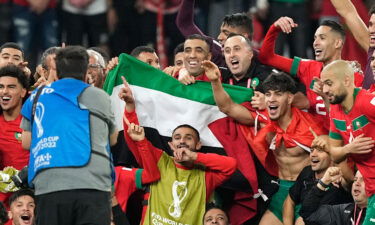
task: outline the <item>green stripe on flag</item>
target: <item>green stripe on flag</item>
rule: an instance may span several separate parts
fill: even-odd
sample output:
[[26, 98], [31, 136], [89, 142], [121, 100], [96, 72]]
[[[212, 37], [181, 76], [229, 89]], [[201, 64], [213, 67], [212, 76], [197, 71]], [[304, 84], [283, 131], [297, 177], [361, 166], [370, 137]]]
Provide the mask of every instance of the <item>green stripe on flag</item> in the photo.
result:
[[[122, 84], [121, 76], [124, 76], [129, 84], [159, 91], [170, 94], [174, 96], [183, 98], [211, 105], [216, 105], [214, 99], [212, 91], [211, 84], [208, 82], [197, 81], [194, 85], [184, 85], [174, 78], [131, 56], [123, 53], [119, 58], [119, 63], [117, 67], [108, 73], [103, 89], [111, 96], [114, 87]], [[246, 101], [250, 101], [253, 94], [253, 90], [244, 87], [222, 84], [235, 103], [241, 103]]]

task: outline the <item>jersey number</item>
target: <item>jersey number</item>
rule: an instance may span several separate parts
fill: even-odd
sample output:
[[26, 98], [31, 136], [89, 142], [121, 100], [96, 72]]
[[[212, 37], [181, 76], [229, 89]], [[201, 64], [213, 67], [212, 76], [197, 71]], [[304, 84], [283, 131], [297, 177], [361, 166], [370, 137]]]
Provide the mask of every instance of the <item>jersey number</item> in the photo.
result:
[[327, 114], [323, 98], [321, 96], [317, 96], [316, 100], [318, 101], [316, 102], [320, 102], [316, 104], [316, 110], [317, 114], [324, 115], [324, 116], [327, 115]]

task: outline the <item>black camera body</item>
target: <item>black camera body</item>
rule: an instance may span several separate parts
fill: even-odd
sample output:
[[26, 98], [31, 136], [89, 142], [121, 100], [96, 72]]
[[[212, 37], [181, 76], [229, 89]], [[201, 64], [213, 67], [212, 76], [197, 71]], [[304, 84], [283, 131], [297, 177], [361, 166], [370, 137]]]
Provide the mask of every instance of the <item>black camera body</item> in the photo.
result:
[[11, 179], [14, 183], [16, 187], [21, 188], [29, 188], [28, 183], [28, 167], [26, 166], [15, 175], [11, 177]]

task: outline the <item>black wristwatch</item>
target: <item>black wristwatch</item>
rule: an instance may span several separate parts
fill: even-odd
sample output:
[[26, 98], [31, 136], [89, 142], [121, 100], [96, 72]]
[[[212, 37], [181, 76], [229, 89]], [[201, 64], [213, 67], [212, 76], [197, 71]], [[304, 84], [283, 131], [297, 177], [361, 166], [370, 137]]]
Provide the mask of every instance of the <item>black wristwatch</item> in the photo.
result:
[[325, 184], [320, 178], [318, 181], [318, 183], [324, 188], [324, 192], [325, 191], [329, 190], [330, 186], [330, 185]]

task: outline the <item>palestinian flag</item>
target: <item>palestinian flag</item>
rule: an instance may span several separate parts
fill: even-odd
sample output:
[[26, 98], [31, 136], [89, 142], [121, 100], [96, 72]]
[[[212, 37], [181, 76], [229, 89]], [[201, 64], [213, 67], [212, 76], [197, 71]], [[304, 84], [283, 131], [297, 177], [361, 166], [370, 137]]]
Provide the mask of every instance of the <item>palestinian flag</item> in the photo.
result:
[[[174, 128], [182, 124], [188, 124], [194, 127], [199, 131], [204, 149], [208, 152], [224, 153], [237, 159], [239, 169], [249, 182], [251, 188], [257, 192], [258, 187], [256, 171], [251, 153], [248, 145], [240, 130], [237, 126], [233, 126], [233, 121], [228, 120], [225, 114], [221, 113], [215, 103], [210, 83], [197, 81], [194, 85], [184, 85], [172, 77], [126, 54], [121, 54], [119, 58], [119, 65], [108, 74], [103, 89], [111, 96], [115, 113], [116, 120], [119, 130], [123, 129], [122, 119], [124, 110], [124, 102], [118, 98], [119, 90], [123, 87], [121, 76], [125, 77], [131, 88], [136, 102], [136, 110], [140, 124], [145, 128], [147, 137], [153, 144], [153, 145], [170, 153], [166, 140], [170, 137]], [[253, 194], [238, 192], [235, 197], [236, 203], [229, 211], [233, 225], [241, 224], [252, 217], [256, 214], [256, 200], [253, 199]], [[253, 93], [251, 89], [223, 84], [227, 92], [236, 103], [241, 103], [250, 100]]]

